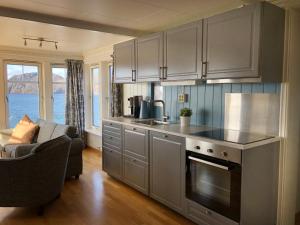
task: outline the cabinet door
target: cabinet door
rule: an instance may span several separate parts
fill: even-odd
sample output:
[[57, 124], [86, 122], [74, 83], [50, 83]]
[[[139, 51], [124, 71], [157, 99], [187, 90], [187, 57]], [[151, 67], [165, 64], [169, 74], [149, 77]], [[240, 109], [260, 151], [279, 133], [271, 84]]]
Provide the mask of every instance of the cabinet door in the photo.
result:
[[149, 155], [148, 146], [148, 131], [140, 128], [138, 128], [131, 126], [126, 126], [124, 129], [124, 154], [138, 159], [148, 163], [148, 153]]
[[231, 11], [220, 15], [214, 16], [204, 20], [203, 42], [204, 40], [203, 52], [204, 60], [206, 64], [206, 68], [204, 74], [208, 79], [231, 78], [250, 78], [258, 76], [259, 40], [260, 34], [260, 4], [255, 4]]
[[136, 78], [135, 69], [135, 40], [131, 40], [118, 44], [117, 43], [114, 47], [114, 82], [117, 83], [130, 83], [134, 82]]
[[120, 179], [122, 178], [122, 155], [118, 152], [112, 150], [106, 147], [103, 147], [103, 153], [102, 160], [103, 170], [113, 177]]
[[202, 53], [202, 21], [182, 26], [165, 32], [165, 59], [164, 57], [165, 63], [164, 79], [171, 80], [176, 80], [197, 79], [199, 74], [201, 77], [202, 65], [202, 61], [201, 57]]
[[137, 81], [159, 81], [162, 75], [163, 57], [163, 33], [158, 33], [145, 37], [136, 39], [136, 49], [137, 69]]
[[138, 160], [132, 157], [126, 156], [124, 156], [124, 162], [123, 166], [124, 166], [123, 170], [124, 172], [123, 181], [134, 188], [142, 192], [143, 193], [148, 195], [148, 170], [149, 172], [148, 166], [149, 164]]
[[185, 159], [184, 138], [174, 136], [156, 132], [151, 132], [150, 139], [151, 150], [150, 151], [150, 196], [155, 199], [177, 211], [181, 213], [183, 209], [184, 185], [184, 181]]

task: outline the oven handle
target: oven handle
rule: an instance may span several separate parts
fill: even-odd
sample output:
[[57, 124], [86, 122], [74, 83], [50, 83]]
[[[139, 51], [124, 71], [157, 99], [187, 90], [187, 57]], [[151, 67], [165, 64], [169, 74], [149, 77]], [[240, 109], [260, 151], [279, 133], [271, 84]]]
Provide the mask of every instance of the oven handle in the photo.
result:
[[190, 160], [205, 164], [216, 167], [221, 169], [226, 170], [228, 171], [229, 169], [228, 167], [220, 165], [215, 163], [209, 162], [205, 160], [203, 160], [190, 156], [187, 157], [190, 159]]

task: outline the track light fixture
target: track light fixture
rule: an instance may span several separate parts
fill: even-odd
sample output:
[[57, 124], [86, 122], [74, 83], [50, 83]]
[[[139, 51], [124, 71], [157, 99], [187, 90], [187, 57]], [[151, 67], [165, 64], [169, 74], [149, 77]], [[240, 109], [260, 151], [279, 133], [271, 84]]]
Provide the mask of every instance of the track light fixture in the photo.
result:
[[57, 51], [58, 49], [58, 43], [57, 41], [49, 40], [46, 39], [41, 37], [39, 38], [29, 38], [25, 37], [23, 38], [24, 40], [24, 46], [27, 46], [27, 42], [28, 40], [33, 41], [38, 41], [39, 43], [39, 47], [43, 48], [42, 47], [43, 45], [43, 42], [50, 43], [54, 43], [54, 46]]

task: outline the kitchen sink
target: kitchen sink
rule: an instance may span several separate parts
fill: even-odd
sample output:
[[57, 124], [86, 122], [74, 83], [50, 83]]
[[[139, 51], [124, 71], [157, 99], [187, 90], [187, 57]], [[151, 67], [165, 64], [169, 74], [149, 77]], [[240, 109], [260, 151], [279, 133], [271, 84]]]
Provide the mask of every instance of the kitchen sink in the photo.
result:
[[138, 120], [133, 122], [135, 123], [142, 124], [150, 126], [162, 125], [166, 125], [170, 123], [169, 122], [165, 122], [157, 120], [153, 120], [153, 119], [151, 120]]

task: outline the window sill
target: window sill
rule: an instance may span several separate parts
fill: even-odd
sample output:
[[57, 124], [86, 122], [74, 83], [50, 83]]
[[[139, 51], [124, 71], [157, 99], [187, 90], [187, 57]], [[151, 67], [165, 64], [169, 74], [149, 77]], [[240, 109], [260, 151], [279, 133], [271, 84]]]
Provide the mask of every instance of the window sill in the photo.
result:
[[84, 130], [88, 133], [93, 134], [99, 136], [101, 136], [101, 129], [100, 128], [96, 128], [90, 127], [92, 128], [87, 128]]

